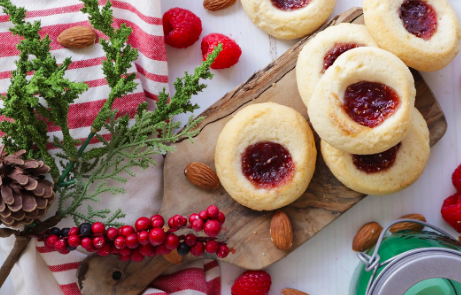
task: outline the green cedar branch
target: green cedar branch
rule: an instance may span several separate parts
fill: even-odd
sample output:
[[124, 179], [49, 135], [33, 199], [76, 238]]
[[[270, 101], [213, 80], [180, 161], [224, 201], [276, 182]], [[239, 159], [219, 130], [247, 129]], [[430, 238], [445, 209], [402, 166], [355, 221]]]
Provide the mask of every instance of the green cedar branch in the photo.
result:
[[[62, 148], [68, 157], [74, 157], [77, 153], [76, 142], [70, 135], [67, 119], [70, 104], [89, 87], [83, 83], [72, 82], [64, 78], [65, 73], [72, 60], [66, 58], [60, 66], [50, 52], [50, 40], [47, 34], [43, 39], [39, 34], [41, 27], [39, 20], [32, 23], [24, 21], [26, 10], [15, 6], [8, 0], [0, 0], [0, 6], [10, 16], [10, 20], [15, 26], [9, 30], [15, 35], [22, 37], [21, 41], [16, 46], [19, 51], [19, 59], [16, 63], [17, 69], [12, 72], [11, 82], [6, 96], [1, 97], [5, 106], [0, 110], [0, 114], [13, 120], [0, 122], [0, 129], [7, 134], [2, 138], [7, 151], [12, 152], [22, 149], [29, 151], [28, 157], [42, 157], [52, 169], [51, 173], [53, 178], [57, 178], [59, 172], [53, 157], [47, 151], [48, 138], [46, 120], [62, 128], [63, 142]], [[33, 72], [32, 78], [27, 79], [27, 74]], [[44, 105], [39, 100], [40, 96], [46, 103]], [[35, 144], [36, 149], [32, 150]]]

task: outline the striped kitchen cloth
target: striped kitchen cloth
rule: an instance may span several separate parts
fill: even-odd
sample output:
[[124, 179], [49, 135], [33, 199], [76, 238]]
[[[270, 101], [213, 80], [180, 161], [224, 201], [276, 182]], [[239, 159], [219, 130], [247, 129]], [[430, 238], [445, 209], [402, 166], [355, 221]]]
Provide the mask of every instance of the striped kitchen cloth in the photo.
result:
[[[105, 55], [99, 43], [82, 49], [68, 49], [63, 47], [56, 41], [58, 36], [63, 30], [75, 26], [90, 26], [86, 15], [79, 11], [83, 6], [79, 0], [12, 0], [13, 4], [24, 7], [28, 10], [27, 21], [40, 20], [42, 25], [42, 35], [48, 34], [52, 40], [51, 49], [58, 62], [62, 62], [66, 57], [71, 57], [73, 62], [66, 74], [67, 79], [87, 83], [90, 89], [80, 96], [70, 108], [68, 120], [72, 137], [85, 139], [92, 123], [110, 91], [102, 71], [102, 61]], [[125, 23], [134, 30], [128, 42], [139, 51], [139, 57], [130, 70], [137, 73], [138, 86], [133, 93], [115, 101], [114, 106], [121, 116], [127, 114], [133, 120], [139, 102], [147, 101], [150, 108], [154, 108], [158, 93], [164, 88], [168, 88], [168, 73], [161, 15], [160, 0], [112, 0], [115, 26]], [[33, 239], [10, 275], [16, 294], [80, 294], [77, 286], [75, 273], [80, 261], [86, 257], [86, 253], [74, 251], [67, 255], [62, 255], [45, 248], [43, 243]], [[154, 215], [159, 209], [163, 192], [163, 156], [155, 157], [157, 165], [145, 171], [138, 171], [136, 178], [130, 179], [124, 186], [126, 194], [114, 196], [109, 195], [101, 197], [102, 201], [96, 204], [92, 203], [93, 209], [109, 208], [113, 209], [122, 208], [126, 216], [121, 222], [132, 225], [138, 217]], [[188, 265], [175, 273], [158, 278], [144, 294], [220, 294], [220, 283], [219, 268], [216, 261], [205, 260]], [[7, 30], [12, 27], [8, 16], [2, 13], [0, 19], [0, 93], [6, 93], [9, 85], [10, 71], [15, 68], [14, 63], [19, 53], [16, 48], [19, 38]], [[6, 258], [11, 249], [13, 238], [0, 239], [0, 249]], [[49, 136], [63, 138], [59, 128], [49, 125]], [[61, 228], [73, 226], [73, 220], [66, 218], [57, 225]], [[57, 201], [49, 210], [50, 216], [57, 210]], [[100, 135], [110, 140], [110, 134], [102, 129]], [[99, 0], [99, 5], [104, 5], [107, 0]], [[99, 38], [106, 38], [103, 34], [97, 32]], [[97, 144], [96, 138], [91, 144]], [[54, 151], [50, 144], [49, 148]]]

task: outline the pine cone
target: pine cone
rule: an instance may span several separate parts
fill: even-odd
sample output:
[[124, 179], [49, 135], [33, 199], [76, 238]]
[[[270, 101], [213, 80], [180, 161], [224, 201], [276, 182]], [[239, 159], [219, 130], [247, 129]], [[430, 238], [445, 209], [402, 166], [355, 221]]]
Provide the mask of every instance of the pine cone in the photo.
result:
[[22, 158], [26, 151], [22, 150], [10, 155], [4, 150], [4, 146], [0, 146], [0, 221], [10, 227], [17, 227], [21, 225], [27, 225], [32, 223], [34, 219], [43, 217], [55, 199], [55, 194], [53, 188], [53, 184], [44, 178], [44, 174], [52, 170], [43, 161], [32, 159], [23, 160]]

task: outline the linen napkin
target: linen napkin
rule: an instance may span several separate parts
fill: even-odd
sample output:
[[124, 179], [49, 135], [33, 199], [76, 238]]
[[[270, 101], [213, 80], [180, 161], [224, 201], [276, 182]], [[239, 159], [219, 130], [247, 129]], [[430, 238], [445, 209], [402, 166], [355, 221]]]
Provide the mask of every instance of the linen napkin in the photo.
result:
[[[75, 26], [91, 26], [86, 15], [79, 11], [84, 6], [79, 0], [12, 0], [15, 5], [24, 7], [28, 10], [27, 21], [40, 20], [42, 25], [42, 35], [48, 34], [52, 40], [51, 49], [58, 62], [62, 62], [66, 57], [71, 57], [73, 62], [65, 76], [71, 80], [88, 83], [89, 88], [70, 108], [68, 121], [72, 136], [79, 139], [85, 139], [89, 132], [89, 128], [110, 91], [102, 71], [102, 60], [105, 55], [99, 43], [82, 49], [68, 49], [63, 47], [56, 41], [58, 36], [63, 30]], [[120, 115], [127, 114], [133, 120], [138, 103], [147, 101], [150, 108], [154, 108], [158, 93], [164, 88], [168, 88], [168, 72], [162, 24], [160, 0], [112, 0], [115, 26], [125, 23], [134, 30], [128, 42], [140, 51], [138, 59], [132, 66], [131, 71], [137, 73], [138, 86], [134, 92], [115, 101], [113, 108], [118, 110]], [[80, 261], [86, 257], [86, 252], [73, 251], [67, 255], [62, 255], [45, 247], [43, 243], [32, 239], [19, 261], [10, 274], [16, 294], [80, 294], [77, 286], [75, 273]], [[145, 171], [137, 170], [136, 178], [132, 178], [123, 186], [127, 193], [115, 196], [103, 195], [101, 203], [91, 203], [94, 209], [109, 208], [114, 211], [118, 208], [122, 208], [126, 216], [121, 222], [133, 225], [136, 219], [142, 216], [151, 216], [159, 211], [163, 190], [163, 156], [155, 157], [157, 165]], [[204, 260], [175, 269], [176, 273], [160, 277], [142, 294], [220, 294], [220, 284], [219, 267], [216, 261]], [[10, 71], [15, 68], [14, 63], [19, 53], [16, 48], [19, 38], [7, 30], [12, 27], [7, 15], [1, 13], [0, 20], [0, 93], [6, 93], [9, 85]], [[6, 258], [10, 251], [14, 238], [0, 239], [0, 248]], [[73, 220], [66, 218], [57, 225], [61, 228], [73, 226]], [[50, 137], [56, 136], [62, 139], [59, 128], [50, 126]], [[103, 130], [99, 133], [105, 138], [110, 140], [110, 133]], [[49, 211], [49, 215], [53, 215], [57, 207], [56, 201]], [[98, 0], [101, 7], [107, 0]], [[103, 34], [97, 32], [99, 38], [106, 38]], [[96, 138], [90, 144], [98, 145]], [[53, 147], [50, 143], [49, 148], [54, 153]]]

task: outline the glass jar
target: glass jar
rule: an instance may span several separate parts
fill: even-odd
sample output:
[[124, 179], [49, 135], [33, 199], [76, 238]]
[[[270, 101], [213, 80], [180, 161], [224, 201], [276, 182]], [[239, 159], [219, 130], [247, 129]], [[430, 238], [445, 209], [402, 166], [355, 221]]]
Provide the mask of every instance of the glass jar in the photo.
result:
[[[358, 253], [359, 259], [363, 262], [357, 268], [354, 274], [350, 288], [349, 295], [461, 295], [461, 244], [447, 233], [440, 229], [426, 223], [417, 220], [403, 219], [392, 223], [383, 230], [375, 247], [366, 253]], [[414, 222], [431, 228], [436, 231], [401, 231], [384, 238], [389, 227], [399, 222]]]

